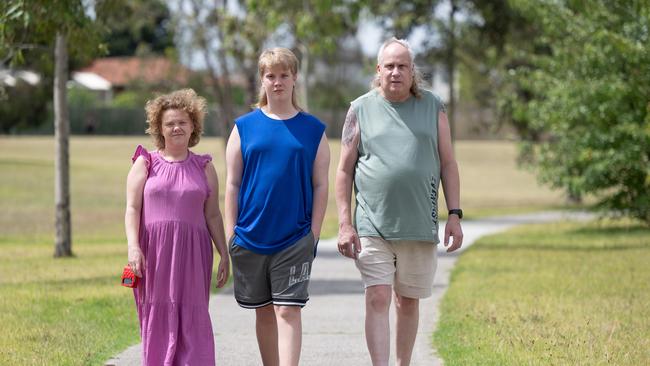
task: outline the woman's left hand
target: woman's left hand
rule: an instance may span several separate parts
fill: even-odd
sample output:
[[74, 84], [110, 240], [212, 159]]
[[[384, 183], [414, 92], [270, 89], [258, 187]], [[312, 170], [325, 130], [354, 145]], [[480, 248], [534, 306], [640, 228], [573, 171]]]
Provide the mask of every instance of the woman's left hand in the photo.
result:
[[229, 261], [229, 256], [226, 255], [225, 257], [221, 257], [219, 262], [217, 276], [217, 288], [222, 288], [227, 282], [229, 275], [230, 270]]

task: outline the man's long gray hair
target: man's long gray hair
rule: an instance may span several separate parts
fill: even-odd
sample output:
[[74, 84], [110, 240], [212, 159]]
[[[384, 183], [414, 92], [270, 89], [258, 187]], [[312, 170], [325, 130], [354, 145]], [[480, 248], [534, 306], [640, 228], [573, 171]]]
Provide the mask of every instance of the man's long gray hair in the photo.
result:
[[[377, 64], [382, 66], [383, 57], [383, 53], [386, 47], [393, 43], [398, 43], [406, 48], [408, 52], [412, 69], [412, 84], [409, 92], [419, 99], [421, 96], [421, 85], [424, 83], [419, 69], [415, 64], [414, 53], [408, 41], [404, 39], [399, 39], [395, 37], [391, 37], [382, 44], [378, 52], [377, 59]], [[376, 73], [375, 77], [371, 82], [371, 89], [380, 87], [381, 83], [380, 73]]]

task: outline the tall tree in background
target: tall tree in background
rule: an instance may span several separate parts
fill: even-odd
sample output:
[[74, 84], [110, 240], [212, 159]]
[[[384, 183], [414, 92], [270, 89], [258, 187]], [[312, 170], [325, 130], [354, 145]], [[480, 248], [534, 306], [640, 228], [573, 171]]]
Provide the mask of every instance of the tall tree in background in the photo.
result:
[[[446, 72], [446, 77], [448, 85], [448, 116], [453, 141], [455, 141], [456, 131], [455, 115], [456, 107], [456, 77], [459, 61], [457, 17], [462, 8], [468, 7], [467, 1], [455, 0], [442, 1], [438, 0], [421, 0], [406, 2], [393, 0], [379, 3], [375, 2], [368, 2], [368, 9], [372, 15], [376, 17], [386, 36], [395, 36], [399, 38], [409, 38], [417, 28], [430, 35], [423, 43], [423, 57], [430, 65], [443, 64]], [[447, 8], [446, 15], [436, 10]]]
[[113, 0], [100, 2], [101, 7], [97, 12], [102, 15], [99, 20], [105, 29], [102, 39], [108, 50], [109, 56], [128, 56], [154, 54], [163, 55], [169, 50], [174, 48], [174, 28], [171, 20], [172, 16], [169, 9], [163, 0]]
[[440, 0], [416, 0], [410, 1], [392, 0], [388, 0], [380, 2], [369, 0], [362, 0], [361, 2], [371, 19], [379, 25], [383, 31], [383, 38], [394, 36], [397, 38], [404, 39], [408, 38], [416, 28], [430, 25], [432, 19], [434, 15], [435, 9]]
[[41, 0], [9, 0], [2, 3], [0, 17], [0, 50], [3, 60], [20, 63], [24, 60], [24, 55], [27, 50], [48, 47], [53, 48], [55, 62], [54, 73], [55, 157], [55, 223], [56, 231], [54, 257], [72, 256], [72, 242], [70, 212], [69, 167], [69, 125], [67, 109], [66, 86], [68, 78], [68, 55], [69, 43], [80, 54], [96, 52], [98, 43], [98, 34], [81, 1], [73, 0], [52, 2]]
[[224, 39], [224, 31], [222, 27], [227, 23], [223, 15], [227, 12], [228, 1], [224, 0], [213, 1], [203, 0], [179, 0], [176, 4], [177, 8], [182, 10], [177, 13], [177, 25], [186, 32], [182, 32], [181, 37], [186, 37], [191, 47], [185, 51], [190, 53], [198, 50], [206, 67], [210, 81], [210, 86], [219, 106], [219, 114], [217, 130], [221, 131], [221, 135], [227, 140], [235, 118], [234, 103], [231, 92], [231, 73], [225, 48], [223, 47]]
[[446, 45], [447, 50], [445, 60], [448, 78], [449, 95], [448, 106], [448, 117], [452, 142], [453, 144], [456, 139], [456, 122], [455, 118], [456, 104], [456, 93], [455, 82], [457, 58], [456, 55], [456, 37], [456, 16], [459, 10], [457, 3], [457, 0], [449, 0], [449, 13], [447, 25], [445, 32]]
[[541, 35], [537, 22], [531, 22], [519, 11], [512, 8], [509, 0], [467, 0], [465, 9], [471, 15], [460, 30], [459, 43], [459, 64], [462, 68], [462, 75], [467, 84], [472, 86], [465, 89], [466, 96], [475, 101], [478, 106], [495, 112], [491, 129], [497, 129], [505, 125], [511, 126], [522, 139], [529, 141], [540, 141], [543, 132], [539, 127], [531, 124], [525, 110], [525, 104], [519, 102], [530, 100], [531, 92], [526, 84], [518, 82], [509, 76], [515, 69], [522, 67], [533, 67], [526, 55], [533, 53], [548, 53], [548, 47], [537, 45], [530, 41]]
[[270, 30], [276, 28], [278, 24], [267, 18], [263, 8], [245, 2], [241, 5], [246, 8], [236, 14], [224, 10], [221, 14], [221, 24], [214, 25], [222, 28], [224, 37], [222, 46], [226, 54], [235, 60], [234, 65], [240, 74], [245, 77], [247, 98], [245, 103], [249, 106], [254, 105], [257, 99], [259, 89], [257, 61], [261, 50], [269, 37]]
[[232, 70], [245, 77], [248, 104], [252, 104], [256, 99], [259, 88], [257, 80], [257, 59], [262, 49], [272, 40], [278, 41], [288, 47], [294, 46], [301, 61], [298, 86], [302, 106], [307, 109], [309, 105], [306, 86], [309, 86], [311, 55], [320, 55], [335, 50], [337, 42], [342, 38], [356, 31], [359, 7], [358, 2], [348, 2], [341, 0], [295, 0], [284, 2], [281, 7], [275, 2], [264, 0], [221, 1], [191, 0], [178, 0], [177, 7], [184, 10], [180, 13], [179, 26], [185, 30], [184, 34], [200, 52], [212, 81], [213, 91], [220, 106], [221, 129], [226, 137], [231, 130], [234, 117], [234, 104], [230, 92]]
[[282, 7], [272, 0], [247, 0], [246, 5], [265, 15], [267, 28], [271, 32], [277, 32], [279, 27], [285, 26], [288, 30], [287, 37], [292, 37], [294, 46], [300, 59], [299, 81], [297, 86], [301, 101], [301, 106], [307, 110], [309, 109], [309, 101], [308, 88], [311, 79], [310, 75], [313, 62], [313, 58], [333, 52], [336, 48], [338, 43], [348, 36], [356, 33], [362, 2], [341, 0], [290, 0], [284, 1]]
[[56, 217], [55, 222], [56, 232], [54, 257], [60, 257], [72, 256], [72, 239], [69, 178], [69, 123], [67, 103], [67, 90], [66, 86], [68, 78], [68, 55], [67, 32], [59, 30], [56, 34], [54, 55], [55, 55], [54, 90], [54, 107], [55, 155], [55, 193]]
[[600, 0], [587, 3], [546, 1], [511, 0], [511, 6], [540, 30], [539, 36], [531, 39], [532, 49], [521, 56], [526, 62], [509, 70], [510, 81], [527, 88], [528, 96], [509, 101], [514, 107], [534, 128], [545, 132], [547, 137], [538, 142], [529, 140], [530, 163], [537, 169], [540, 180], [555, 187], [562, 188], [572, 195], [592, 194], [599, 199], [597, 207], [606, 211], [637, 218], [650, 225], [650, 75], [650, 4], [646, 1], [611, 2]]

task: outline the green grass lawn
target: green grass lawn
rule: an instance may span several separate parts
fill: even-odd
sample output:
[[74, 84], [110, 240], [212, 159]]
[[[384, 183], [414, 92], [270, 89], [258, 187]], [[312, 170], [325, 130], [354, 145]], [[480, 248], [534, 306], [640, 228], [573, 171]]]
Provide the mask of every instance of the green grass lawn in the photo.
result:
[[101, 243], [78, 242], [74, 249], [77, 257], [57, 260], [52, 259], [52, 245], [48, 242], [15, 244], [3, 241], [0, 245], [0, 325], [0, 365], [98, 365], [113, 355], [115, 351], [126, 347], [139, 339], [139, 330], [136, 319], [132, 291], [119, 285], [119, 272], [125, 261], [124, 244], [111, 242]]
[[481, 239], [462, 256], [452, 273], [451, 285], [442, 303], [440, 324], [434, 335], [434, 344], [447, 365], [648, 365], [650, 361], [650, 229], [625, 221], [599, 221], [590, 223], [561, 223], [525, 226]]
[[[71, 142], [71, 188], [73, 243], [74, 258], [53, 260], [54, 214], [54, 146], [52, 137], [0, 137], [0, 207], [0, 317], [0, 365], [60, 365], [99, 364], [127, 346], [140, 340], [131, 290], [118, 286], [121, 270], [126, 261], [126, 246], [123, 225], [125, 201], [125, 180], [135, 146], [140, 143], [151, 149], [152, 145], [147, 136], [137, 137], [72, 137]], [[539, 187], [530, 173], [519, 171], [515, 168], [515, 146], [508, 142], [459, 142], [456, 147], [461, 173], [463, 207], [469, 217], [537, 210], [561, 206], [563, 201], [561, 195]], [[331, 143], [332, 159], [330, 170], [330, 197], [322, 237], [336, 236], [337, 224], [333, 185], [340, 144], [334, 139]], [[215, 138], [204, 138], [193, 151], [212, 154], [222, 188], [225, 178], [224, 149], [222, 140]]]

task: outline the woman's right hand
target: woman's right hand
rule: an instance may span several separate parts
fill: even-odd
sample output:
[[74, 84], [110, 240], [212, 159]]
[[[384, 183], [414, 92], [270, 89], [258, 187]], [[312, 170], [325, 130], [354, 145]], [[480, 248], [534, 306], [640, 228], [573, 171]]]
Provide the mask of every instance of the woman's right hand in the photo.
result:
[[134, 273], [137, 277], [142, 277], [142, 274], [145, 270], [145, 259], [143, 254], [139, 246], [128, 246], [128, 263], [130, 267]]

